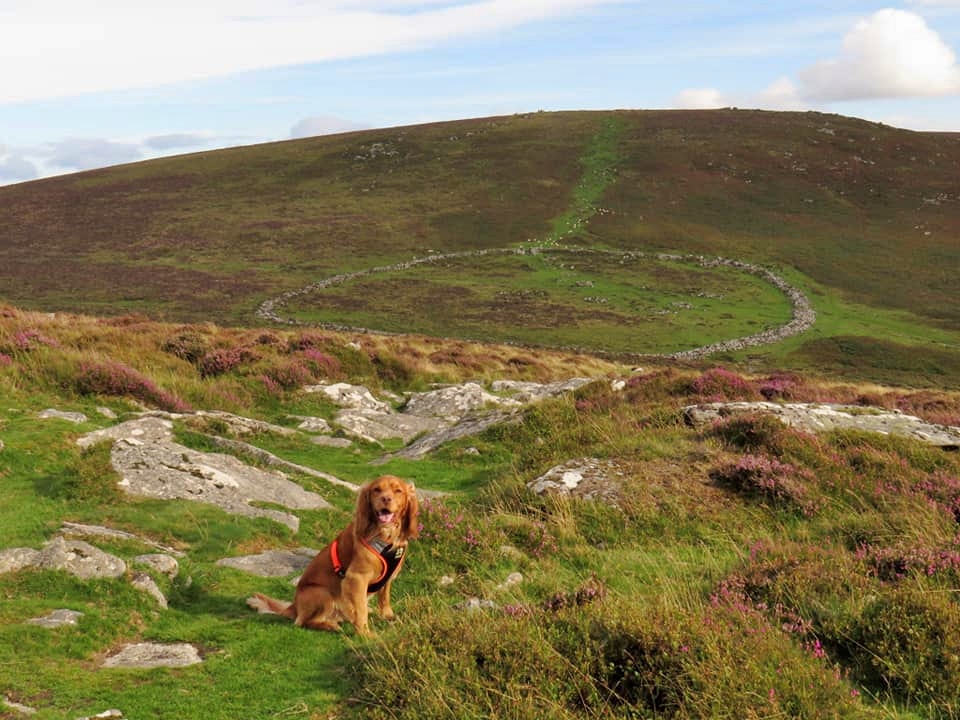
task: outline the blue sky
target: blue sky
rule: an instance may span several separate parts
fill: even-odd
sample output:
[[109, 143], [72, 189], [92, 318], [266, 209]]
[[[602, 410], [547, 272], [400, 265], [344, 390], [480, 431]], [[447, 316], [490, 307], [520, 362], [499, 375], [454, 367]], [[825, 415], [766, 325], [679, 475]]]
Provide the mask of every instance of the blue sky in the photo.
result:
[[781, 2], [777, 0], [341, 0], [99, 0], [0, 0], [0, 184], [162, 156], [350, 130], [542, 110], [736, 107], [836, 112], [910, 129], [960, 131], [960, 0]]

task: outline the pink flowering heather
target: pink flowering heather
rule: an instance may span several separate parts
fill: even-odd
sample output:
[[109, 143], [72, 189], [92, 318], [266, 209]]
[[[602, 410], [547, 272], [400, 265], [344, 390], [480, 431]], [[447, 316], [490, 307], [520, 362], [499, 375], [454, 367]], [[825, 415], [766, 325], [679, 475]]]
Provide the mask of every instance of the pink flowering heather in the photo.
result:
[[751, 384], [737, 373], [718, 367], [706, 371], [691, 382], [691, 389], [693, 393], [708, 401], [750, 400], [756, 398], [756, 393]]
[[806, 470], [764, 455], [753, 455], [749, 454], [741, 457], [735, 462], [716, 469], [711, 473], [711, 477], [717, 484], [731, 488], [741, 493], [762, 498], [776, 505], [798, 507], [806, 515], [814, 515], [820, 504], [809, 494], [809, 486], [813, 479], [812, 474]]
[[110, 361], [102, 363], [86, 363], [81, 366], [75, 382], [78, 392], [85, 394], [98, 394], [130, 397], [172, 412], [185, 412], [190, 410], [189, 405], [174, 395], [157, 387], [154, 383], [131, 368], [119, 362]]
[[41, 346], [54, 347], [58, 347], [59, 343], [54, 339], [46, 336], [37, 330], [29, 329], [16, 332], [13, 339], [13, 349], [17, 351], [28, 352]]

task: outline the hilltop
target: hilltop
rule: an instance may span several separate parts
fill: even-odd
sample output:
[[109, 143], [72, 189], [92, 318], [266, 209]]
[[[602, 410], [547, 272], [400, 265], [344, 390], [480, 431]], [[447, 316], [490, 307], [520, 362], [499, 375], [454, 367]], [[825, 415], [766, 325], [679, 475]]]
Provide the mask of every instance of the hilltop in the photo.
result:
[[[826, 369], [850, 378], [939, 387], [957, 378], [960, 310], [953, 300], [958, 263], [960, 134], [912, 132], [841, 116], [727, 109], [714, 111], [635, 111], [536, 113], [357, 132], [168, 158], [0, 188], [0, 296], [25, 309], [70, 310], [101, 315], [141, 314], [164, 321], [263, 324], [256, 309], [286, 293], [301, 293], [287, 309], [296, 320], [466, 339], [641, 353], [673, 353], [782, 325], [791, 318], [787, 298], [764, 283], [657, 257], [719, 257], [770, 268], [811, 297], [819, 320], [811, 333], [772, 348], [719, 355], [724, 361], [749, 361], [757, 368]], [[329, 278], [451, 253], [548, 248], [552, 254], [417, 265], [417, 269], [365, 276], [323, 292], [301, 292]], [[645, 253], [649, 259], [624, 268], [615, 253]], [[588, 260], [573, 250], [605, 250]]]

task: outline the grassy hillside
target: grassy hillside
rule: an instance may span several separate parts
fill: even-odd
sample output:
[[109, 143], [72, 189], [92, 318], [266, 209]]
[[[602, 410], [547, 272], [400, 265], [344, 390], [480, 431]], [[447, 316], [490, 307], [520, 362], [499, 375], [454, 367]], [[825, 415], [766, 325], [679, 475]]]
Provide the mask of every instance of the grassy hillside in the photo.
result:
[[[762, 368], [825, 369], [851, 379], [955, 388], [960, 374], [960, 311], [954, 301], [953, 270], [960, 265], [960, 198], [954, 181], [960, 171], [960, 135], [912, 132], [834, 115], [726, 110], [539, 113], [351, 133], [170, 158], [0, 188], [0, 296], [20, 307], [111, 315], [139, 312], [160, 320], [262, 325], [256, 313], [261, 303], [326, 279], [439, 254], [511, 248], [571, 248], [726, 257], [772, 268], [810, 296], [819, 317], [815, 328], [793, 341], [718, 358]], [[543, 255], [427, 264], [299, 295], [283, 307], [297, 321], [357, 324], [374, 329], [646, 354], [675, 352], [784, 323], [790, 308], [780, 294], [733, 278], [653, 261], [617, 269], [606, 254], [566, 261]]]
[[[182, 550], [178, 579], [161, 581], [170, 609], [130, 586], [130, 577], [86, 582], [61, 572], [29, 570], [0, 574], [0, 697], [36, 710], [38, 719], [90, 716], [117, 707], [129, 718], [232, 720], [237, 717], [370, 718], [730, 718], [758, 717], [947, 719], [960, 713], [960, 622], [957, 518], [960, 514], [960, 459], [914, 440], [845, 431], [813, 437], [755, 416], [695, 429], [684, 423], [681, 408], [690, 403], [728, 399], [829, 401], [897, 408], [934, 422], [960, 425], [960, 394], [849, 383], [795, 374], [749, 375], [718, 367], [684, 368], [665, 362], [639, 373], [592, 357], [428, 338], [160, 323], [137, 316], [106, 318], [31, 312], [4, 305], [0, 310], [0, 547], [39, 547], [68, 520], [127, 531], [140, 540], [98, 539], [94, 544], [128, 559], [162, 544]], [[299, 532], [266, 520], [236, 517], [197, 503], [128, 497], [119, 490], [106, 443], [80, 450], [74, 439], [147, 408], [227, 410], [292, 428], [303, 415], [331, 418], [336, 408], [300, 387], [311, 381], [348, 381], [397, 392], [466, 379], [562, 380], [577, 374], [596, 378], [574, 395], [532, 406], [519, 420], [445, 445], [417, 462], [398, 458], [374, 465], [391, 446], [360, 442], [347, 449], [316, 445], [306, 436], [263, 431], [241, 439], [287, 460], [358, 483], [385, 471], [446, 494], [423, 501], [422, 531], [395, 586], [396, 625], [374, 620], [377, 639], [309, 632], [248, 610], [242, 600], [255, 590], [287, 597], [289, 578], [261, 578], [216, 564], [222, 557], [324, 544], [350, 517], [353, 495], [315, 476], [296, 473], [293, 479], [332, 501], [333, 509], [299, 510]], [[587, 456], [610, 466], [612, 480], [604, 501], [538, 497], [525, 484], [559, 463]], [[137, 640], [190, 643], [201, 649], [203, 664], [177, 669], [128, 670], [100, 668], [102, 658]], [[174, 423], [178, 441], [205, 450], [224, 426], [184, 415]], [[26, 623], [64, 606], [85, 613], [78, 625], [51, 630]], [[86, 413], [81, 424], [38, 417], [48, 407]], [[493, 602], [483, 610], [464, 609], [470, 597]], [[21, 716], [0, 704], [0, 718]]]
[[[138, 536], [97, 542], [128, 560], [160, 543], [183, 551], [179, 578], [161, 581], [168, 610], [121, 578], [84, 582], [62, 572], [23, 570], [0, 575], [0, 697], [35, 709], [38, 720], [89, 716], [117, 706], [130, 718], [229, 720], [242, 717], [365, 718], [836, 718], [914, 720], [960, 717], [960, 534], [960, 458], [917, 441], [846, 430], [811, 436], [755, 416], [696, 429], [685, 424], [683, 406], [715, 400], [818, 401], [897, 409], [935, 423], [960, 426], [960, 313], [954, 300], [960, 220], [960, 135], [909, 132], [835, 115], [726, 111], [542, 113], [361, 132], [165, 159], [0, 188], [0, 548], [40, 548], [66, 521], [104, 525]], [[447, 444], [416, 461], [391, 455], [400, 440], [330, 448], [302, 435], [263, 430], [241, 439], [286, 461], [358, 483], [390, 471], [440, 495], [423, 502], [422, 529], [393, 592], [398, 623], [373, 622], [378, 638], [312, 633], [251, 612], [242, 602], [254, 590], [287, 597], [289, 578], [263, 579], [216, 564], [224, 556], [324, 545], [351, 515], [352, 494], [310, 473], [292, 479], [331, 501], [333, 509], [298, 510], [299, 530], [193, 503], [128, 497], [120, 491], [106, 442], [81, 451], [77, 437], [153, 408], [177, 413], [175, 437], [190, 448], [210, 451], [230, 428], [191, 410], [224, 410], [292, 429], [305, 416], [332, 419], [337, 409], [305, 384], [338, 381], [364, 384], [384, 398], [465, 380], [561, 380], [575, 376], [595, 379], [574, 394], [534, 405], [516, 421]], [[603, 501], [540, 497], [526, 485], [552, 467], [583, 457], [604, 465], [614, 479]], [[682, 361], [667, 355], [783, 326], [795, 309], [786, 291], [749, 267], [765, 269], [808, 298], [817, 317], [812, 327], [773, 343]], [[99, 661], [129, 641], [192, 642], [205, 662], [183, 669], [103, 670]], [[51, 631], [26, 622], [63, 606], [84, 611], [80, 624]], [[86, 413], [80, 424], [38, 417], [47, 408]], [[493, 602], [474, 613], [463, 606], [474, 597]], [[0, 718], [21, 716], [0, 703]]]

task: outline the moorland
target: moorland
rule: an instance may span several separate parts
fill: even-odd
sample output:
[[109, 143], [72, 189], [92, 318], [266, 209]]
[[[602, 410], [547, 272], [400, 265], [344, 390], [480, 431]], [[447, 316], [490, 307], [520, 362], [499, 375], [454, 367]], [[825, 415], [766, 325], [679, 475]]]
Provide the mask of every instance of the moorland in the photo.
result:
[[[759, 415], [695, 429], [683, 421], [685, 405], [720, 400], [831, 402], [896, 409], [942, 425], [960, 425], [960, 310], [953, 301], [960, 258], [960, 134], [918, 133], [837, 115], [730, 110], [537, 113], [358, 132], [156, 160], [0, 188], [0, 485], [0, 547], [41, 547], [65, 521], [103, 524], [183, 551], [179, 577], [162, 583], [170, 604], [163, 612], [127, 583], [30, 569], [0, 575], [0, 694], [45, 718], [75, 717], [119, 706], [129, 718], [342, 717], [950, 718], [960, 716], [960, 534], [960, 463], [956, 454], [912, 440], [850, 430], [807, 435]], [[410, 478], [431, 495], [422, 512], [423, 531], [396, 586], [397, 624], [376, 623], [377, 639], [307, 632], [253, 615], [242, 602], [252, 589], [288, 593], [288, 577], [265, 583], [215, 563], [226, 555], [323, 544], [350, 514], [352, 494], [307, 474], [294, 479], [331, 500], [333, 510], [301, 510], [299, 531], [194, 503], [140, 498], [122, 493], [108, 443], [79, 449], [79, 435], [146, 410], [220, 410], [291, 427], [304, 416], [334, 419], [337, 408], [302, 387], [317, 382], [355, 382], [401, 406], [407, 393], [466, 380], [557, 380], [578, 376], [595, 380], [573, 393], [530, 406], [517, 420], [447, 444], [422, 459], [374, 462], [400, 443], [353, 440], [347, 448], [317, 445], [304, 436], [263, 432], [244, 440], [286, 459], [359, 483], [383, 471]], [[534, 495], [527, 483], [561, 462], [600, 457], [620, 468], [614, 502]], [[811, 327], [778, 341], [689, 359], [676, 354], [787, 324], [795, 307], [782, 289], [717, 257], [767, 269], [803, 294], [817, 316]], [[184, 669], [108, 670], [98, 660], [131, 639], [191, 642], [203, 649], [204, 664]], [[84, 609], [80, 624], [52, 632], [25, 620], [65, 605]], [[212, 422], [200, 432], [180, 418], [174, 428], [183, 444], [204, 449], [227, 429]], [[37, 419], [49, 406], [86, 414], [82, 424]], [[143, 550], [136, 541], [111, 540], [104, 546], [126, 557]], [[496, 598], [478, 613], [462, 608], [470, 598]], [[503, 590], [503, 579], [518, 571], [523, 581]]]

